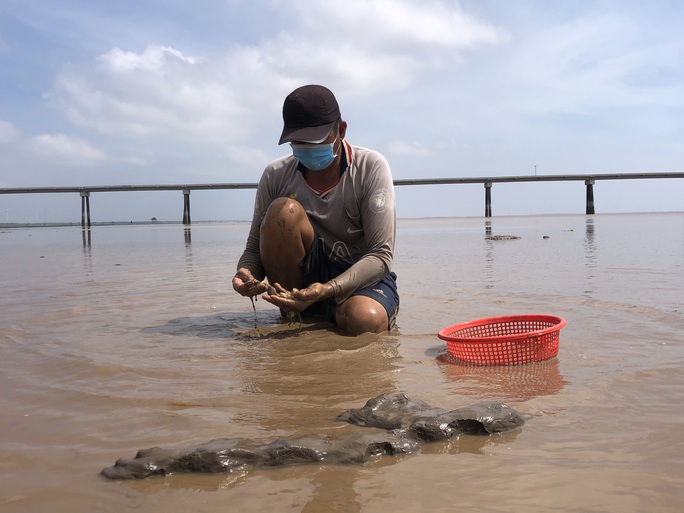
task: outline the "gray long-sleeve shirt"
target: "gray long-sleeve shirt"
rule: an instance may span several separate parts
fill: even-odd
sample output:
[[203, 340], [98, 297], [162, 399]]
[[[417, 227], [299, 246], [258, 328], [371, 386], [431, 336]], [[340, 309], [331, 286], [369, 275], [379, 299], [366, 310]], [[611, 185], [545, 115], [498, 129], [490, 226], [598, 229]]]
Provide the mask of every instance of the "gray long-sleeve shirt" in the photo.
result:
[[322, 241], [328, 258], [333, 261], [351, 266], [347, 271], [330, 281], [334, 289], [336, 302], [341, 303], [357, 290], [375, 284], [391, 271], [396, 231], [396, 218], [394, 188], [390, 168], [385, 158], [377, 152], [364, 148], [350, 145], [343, 140], [347, 167], [337, 185], [329, 191], [320, 195], [310, 188], [298, 167], [298, 160], [292, 154], [276, 160], [267, 166], [260, 180], [256, 195], [254, 214], [245, 250], [238, 263], [238, 268], [248, 268], [257, 279], [263, 279], [265, 275], [259, 252], [259, 229], [262, 218], [272, 201], [279, 197], [287, 197], [295, 199], [302, 204], [315, 230]]

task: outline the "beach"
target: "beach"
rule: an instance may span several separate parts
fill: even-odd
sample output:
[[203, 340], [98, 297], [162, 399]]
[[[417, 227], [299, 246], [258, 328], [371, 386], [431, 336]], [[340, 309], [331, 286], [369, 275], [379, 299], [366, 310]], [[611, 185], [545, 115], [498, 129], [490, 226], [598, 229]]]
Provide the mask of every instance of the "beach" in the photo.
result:
[[[256, 318], [250, 301], [234, 293], [230, 283], [250, 225], [244, 222], [122, 226], [17, 228], [0, 230], [2, 292], [0, 315], [0, 511], [23, 512], [218, 511], [368, 512], [392, 511], [565, 512], [680, 512], [684, 506], [683, 411], [680, 405], [684, 382], [684, 213], [399, 219], [395, 263], [401, 303], [395, 332], [348, 338], [323, 325], [281, 323], [276, 308], [262, 300], [256, 301]], [[218, 474], [185, 474], [130, 481], [109, 481], [98, 473], [122, 457], [133, 458], [138, 450], [155, 446], [178, 449], [220, 438], [242, 437], [265, 441], [314, 433], [334, 436], [363, 428], [333, 422], [335, 415], [380, 394], [398, 392], [448, 410], [487, 400], [503, 401], [528, 418], [522, 429], [501, 435], [456, 437], [445, 443], [424, 444], [419, 455], [380, 457], [362, 465], [306, 465]], [[437, 333], [443, 327], [482, 317], [540, 312], [565, 318], [558, 356], [545, 362], [512, 366], [472, 366], [450, 359]]]

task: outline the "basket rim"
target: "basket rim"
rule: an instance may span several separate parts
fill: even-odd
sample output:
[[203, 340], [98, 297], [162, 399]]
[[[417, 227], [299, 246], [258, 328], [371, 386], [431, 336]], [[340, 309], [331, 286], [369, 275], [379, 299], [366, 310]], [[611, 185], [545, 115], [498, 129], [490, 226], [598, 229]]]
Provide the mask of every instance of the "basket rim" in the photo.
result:
[[[504, 340], [514, 342], [542, 336], [559, 330], [566, 325], [566, 321], [563, 317], [547, 314], [517, 314], [477, 319], [459, 323], [442, 328], [438, 333], [438, 337], [446, 342], [465, 343], [482, 343], [502, 341]], [[554, 323], [552, 326], [539, 330], [514, 334], [490, 336], [486, 337], [462, 337], [449, 335], [457, 331], [478, 326], [502, 323], [513, 321], [545, 321]]]

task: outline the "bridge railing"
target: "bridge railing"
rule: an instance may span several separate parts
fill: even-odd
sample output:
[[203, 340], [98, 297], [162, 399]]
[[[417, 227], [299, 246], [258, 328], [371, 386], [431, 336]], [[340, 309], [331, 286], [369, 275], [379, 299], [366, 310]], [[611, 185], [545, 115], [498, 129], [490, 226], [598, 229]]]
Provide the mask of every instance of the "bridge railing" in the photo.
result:
[[[492, 217], [492, 188], [495, 183], [572, 181], [584, 181], [586, 188], [585, 211], [587, 215], [595, 213], [593, 187], [596, 181], [607, 180], [662, 179], [684, 178], [684, 172], [658, 172], [652, 173], [579, 174], [569, 175], [536, 175], [485, 177], [408, 179], [394, 179], [394, 186], [445, 185], [482, 183], [485, 190], [484, 217]], [[81, 226], [91, 227], [90, 204], [90, 193], [111, 192], [166, 191], [178, 190], [183, 192], [183, 224], [187, 225], [191, 224], [190, 203], [190, 193], [194, 190], [256, 189], [258, 183], [216, 183], [208, 184], [134, 185], [49, 187], [0, 188], [0, 194], [79, 193], [81, 200]]]

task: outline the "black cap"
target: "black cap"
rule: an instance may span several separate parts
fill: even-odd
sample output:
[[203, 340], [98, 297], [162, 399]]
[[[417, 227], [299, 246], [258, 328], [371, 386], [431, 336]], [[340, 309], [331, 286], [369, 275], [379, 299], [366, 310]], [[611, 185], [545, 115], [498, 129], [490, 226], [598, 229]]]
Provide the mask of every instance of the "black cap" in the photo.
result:
[[295, 90], [286, 97], [283, 107], [283, 113], [284, 127], [278, 144], [292, 141], [313, 142], [319, 142], [325, 139], [334, 125], [341, 117], [338, 104], [335, 97], [331, 91], [322, 85], [306, 85]]

